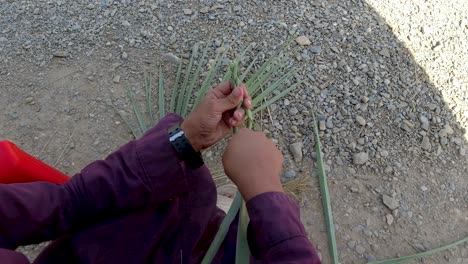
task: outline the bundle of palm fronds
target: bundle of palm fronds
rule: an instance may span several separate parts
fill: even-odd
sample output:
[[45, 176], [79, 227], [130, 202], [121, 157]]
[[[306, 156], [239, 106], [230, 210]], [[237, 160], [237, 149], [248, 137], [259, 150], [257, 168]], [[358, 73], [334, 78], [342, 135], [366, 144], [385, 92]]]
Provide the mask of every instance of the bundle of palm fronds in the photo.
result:
[[[254, 115], [268, 107], [302, 84], [296, 80], [295, 75], [298, 71], [293, 67], [288, 67], [287, 58], [282, 52], [284, 48], [290, 42], [286, 42], [283, 46], [277, 49], [269, 58], [259, 65], [260, 55], [255, 56], [240, 74], [240, 62], [244, 60], [249, 47], [243, 51], [225, 70], [222, 79], [218, 75], [222, 70], [222, 65], [227, 53], [220, 48], [209, 70], [203, 74], [205, 62], [209, 47], [207, 43], [200, 56], [200, 44], [194, 45], [189, 62], [184, 66], [184, 62], [180, 60], [167, 105], [165, 82], [161, 64], [158, 71], [157, 106], [159, 119], [163, 117], [167, 110], [185, 117], [200, 101], [212, 85], [221, 81], [231, 80], [234, 86], [244, 82], [252, 99], [252, 111], [246, 111], [246, 126], [252, 129], [255, 120]], [[233, 202], [202, 262], [206, 264], [211, 263], [226, 235], [236, 215], [240, 211], [238, 227], [236, 257], [236, 263], [249, 263], [250, 253], [246, 237], [247, 227], [249, 220], [245, 204], [238, 191]], [[155, 124], [155, 119], [153, 101], [153, 78], [151, 73], [146, 73], [144, 83], [145, 107], [141, 107], [131, 87], [127, 86], [127, 92], [137, 124], [136, 126], [119, 111], [117, 112], [128, 126], [135, 138], [139, 138], [145, 131]], [[329, 243], [330, 258], [333, 264], [338, 264], [338, 257], [330, 198], [324, 166], [318, 129], [314, 115], [314, 133], [316, 142], [317, 164], [318, 173]], [[401, 263], [430, 255], [451, 248], [468, 241], [468, 237], [454, 243], [432, 250], [405, 257], [372, 263]], [[202, 82], [202, 74], [205, 76]]]

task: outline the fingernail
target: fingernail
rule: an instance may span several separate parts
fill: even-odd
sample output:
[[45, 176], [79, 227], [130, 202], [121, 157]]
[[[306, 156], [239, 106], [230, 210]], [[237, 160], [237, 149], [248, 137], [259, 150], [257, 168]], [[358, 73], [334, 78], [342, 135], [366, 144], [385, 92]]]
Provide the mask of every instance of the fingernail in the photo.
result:
[[251, 107], [252, 103], [251, 99], [247, 99], [246, 102], [249, 107], [250, 105]]
[[240, 87], [236, 87], [233, 91], [233, 95], [237, 97], [238, 97], [242, 95], [242, 91], [241, 91]]

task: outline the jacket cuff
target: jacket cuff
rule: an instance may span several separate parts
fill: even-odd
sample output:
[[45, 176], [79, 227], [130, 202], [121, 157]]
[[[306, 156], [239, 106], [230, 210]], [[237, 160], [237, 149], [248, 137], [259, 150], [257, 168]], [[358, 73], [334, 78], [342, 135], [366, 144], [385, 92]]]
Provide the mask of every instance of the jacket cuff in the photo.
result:
[[249, 246], [254, 257], [260, 258], [266, 254], [271, 248], [280, 243], [299, 236], [307, 237], [306, 232], [300, 220], [300, 211], [298, 206], [287, 194], [280, 192], [269, 192], [258, 195], [251, 199], [246, 204], [250, 219], [248, 230], [248, 236]]

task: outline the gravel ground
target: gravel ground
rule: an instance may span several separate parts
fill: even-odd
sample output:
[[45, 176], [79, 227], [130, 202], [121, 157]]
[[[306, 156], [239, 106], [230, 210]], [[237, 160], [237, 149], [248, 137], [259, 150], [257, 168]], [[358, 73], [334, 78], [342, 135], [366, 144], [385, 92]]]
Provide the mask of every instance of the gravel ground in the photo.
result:
[[[283, 1], [84, 1], [30, 1], [0, 0], [0, 138], [9, 138], [26, 150], [71, 175], [93, 160], [102, 158], [132, 137], [111, 105], [129, 111], [124, 88], [128, 83], [137, 87], [142, 84], [144, 71], [154, 69], [164, 53], [171, 52], [187, 58], [194, 43], [212, 38], [210, 54], [222, 46], [228, 49], [231, 58], [250, 43], [256, 43], [254, 51], [267, 53], [293, 35], [302, 36], [288, 48], [290, 63], [301, 69], [296, 78], [307, 83], [262, 116], [263, 129], [278, 143], [286, 157], [284, 180], [312, 175], [310, 191], [298, 195], [302, 209], [304, 222], [325, 263], [329, 262], [321, 205], [313, 162], [312, 112], [317, 111], [329, 177], [341, 263], [364, 263], [370, 260], [401, 256], [440, 246], [466, 236], [468, 214], [466, 197], [468, 165], [466, 152], [468, 136], [468, 3], [463, 0], [427, 1], [423, 0]], [[462, 246], [424, 259], [423, 263], [467, 263], [468, 245]], [[44, 245], [38, 245], [19, 248], [33, 260]], [[216, 148], [205, 153], [210, 164], [215, 164], [221, 148]], [[167, 72], [174, 71], [174, 65], [168, 61]]]

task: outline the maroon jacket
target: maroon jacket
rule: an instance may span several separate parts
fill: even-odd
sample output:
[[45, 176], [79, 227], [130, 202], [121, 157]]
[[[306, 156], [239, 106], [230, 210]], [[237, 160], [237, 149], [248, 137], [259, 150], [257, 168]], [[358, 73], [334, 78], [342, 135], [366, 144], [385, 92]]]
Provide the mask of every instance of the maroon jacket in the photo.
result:
[[[182, 119], [171, 113], [141, 138], [125, 145], [105, 159], [91, 163], [64, 185], [41, 182], [0, 185], [0, 264], [24, 264], [29, 263], [25, 256], [14, 251], [18, 246], [54, 240], [36, 259], [35, 264], [76, 263], [128, 264], [151, 263], [199, 263], [203, 257], [225, 215], [216, 205], [216, 189], [208, 169], [204, 166], [196, 170], [189, 170], [177, 157], [168, 140], [167, 128]], [[249, 243], [253, 257], [251, 262], [280, 263], [321, 263], [300, 220], [298, 205], [283, 193], [265, 193], [252, 198], [247, 204], [250, 220], [248, 231]], [[232, 224], [227, 236], [213, 263], [233, 263], [235, 255], [237, 224]]]

